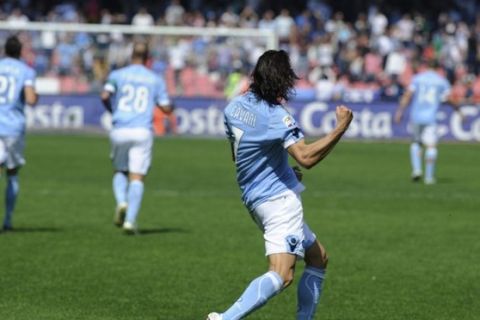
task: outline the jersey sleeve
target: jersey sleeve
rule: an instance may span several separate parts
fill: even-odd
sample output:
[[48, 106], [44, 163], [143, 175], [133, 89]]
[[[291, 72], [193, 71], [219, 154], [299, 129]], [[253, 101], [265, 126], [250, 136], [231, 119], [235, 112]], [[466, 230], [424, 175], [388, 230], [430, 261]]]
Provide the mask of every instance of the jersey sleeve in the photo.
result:
[[296, 143], [304, 138], [304, 136], [300, 128], [295, 120], [292, 115], [289, 114], [287, 110], [286, 110], [281, 107], [275, 107], [281, 109], [277, 113], [274, 119], [272, 127], [275, 136], [280, 138], [285, 149]]
[[115, 75], [115, 73], [111, 72], [113, 73], [110, 73], [105, 84], [103, 89], [108, 92], [113, 93], [115, 93], [117, 89], [117, 81]]
[[36, 72], [31, 68], [28, 68], [26, 72], [24, 83], [24, 86], [29, 86], [34, 87], [35, 85]]
[[158, 77], [157, 84], [157, 93], [155, 101], [156, 104], [160, 106], [166, 106], [170, 105], [170, 100], [166, 86], [165, 82], [162, 78]]

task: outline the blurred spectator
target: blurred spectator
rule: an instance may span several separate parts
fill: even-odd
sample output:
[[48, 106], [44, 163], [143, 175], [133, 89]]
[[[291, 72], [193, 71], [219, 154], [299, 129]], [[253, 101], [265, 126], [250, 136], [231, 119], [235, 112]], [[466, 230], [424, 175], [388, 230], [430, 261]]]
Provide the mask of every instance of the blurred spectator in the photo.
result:
[[179, 0], [172, 0], [170, 4], [166, 9], [165, 14], [165, 20], [167, 25], [174, 26], [178, 26], [183, 24], [184, 18], [185, 10], [182, 6]]
[[369, 22], [371, 30], [371, 32], [374, 37], [379, 36], [385, 33], [385, 31], [388, 25], [388, 21], [385, 15], [377, 10], [375, 7], [374, 9], [372, 9], [369, 15]]
[[[111, 6], [101, 7], [105, 3], [88, 0], [84, 3], [74, 0], [52, 4], [44, 3], [44, 12], [39, 11], [31, 2], [18, 2], [7, 0], [1, 5], [0, 18], [16, 25], [28, 23], [28, 16], [36, 21], [81, 23], [87, 21], [96, 21], [102, 24], [131, 24], [136, 26], [153, 27], [155, 21], [160, 25], [203, 27], [256, 28], [273, 30], [279, 37], [281, 47], [289, 52], [294, 69], [303, 79], [299, 84], [303, 97], [312, 96], [315, 91], [319, 99], [343, 97], [355, 102], [363, 96], [372, 97], [371, 90], [378, 90], [377, 95], [393, 100], [409, 80], [418, 61], [437, 59], [459, 95], [469, 99], [478, 99], [480, 94], [480, 16], [473, 15], [474, 1], [456, 0], [448, 6], [449, 10], [434, 15], [414, 11], [422, 7], [413, 3], [412, 8], [402, 5], [404, 11], [396, 10], [398, 4], [378, 2], [381, 6], [358, 6], [358, 13], [347, 8], [346, 12], [336, 11], [332, 17], [332, 8], [342, 7], [324, 0], [309, 0], [299, 3], [250, 0], [224, 3], [199, 0], [188, 2], [173, 0], [152, 8], [152, 13], [141, 7], [137, 13]], [[166, 74], [172, 93], [209, 95], [218, 97], [230, 91], [229, 82], [235, 75], [236, 65], [241, 64], [243, 73], [247, 73], [266, 48], [266, 41], [251, 37], [239, 38], [220, 36], [199, 36], [179, 37], [150, 35], [148, 39], [152, 49], [152, 69]], [[110, 67], [119, 67], [127, 63], [132, 37], [111, 29], [112, 32], [97, 34], [78, 32], [71, 34], [47, 31], [22, 33], [26, 42], [23, 58], [35, 68], [39, 76], [70, 77], [62, 87], [76, 90], [87, 85], [95, 91]], [[78, 86], [74, 85], [75, 78], [82, 82]], [[0, 31], [5, 36], [10, 32]]]
[[261, 20], [259, 22], [258, 26], [260, 29], [264, 29], [275, 30], [275, 26], [274, 13], [272, 10], [267, 10], [263, 15]]
[[314, 85], [316, 94], [315, 93], [316, 98], [320, 101], [325, 101], [336, 100], [338, 97], [335, 92], [336, 82], [336, 78], [335, 74], [331, 68], [318, 66], [311, 71], [309, 75], [308, 80]]
[[258, 17], [256, 13], [251, 6], [246, 6], [243, 10], [240, 16], [239, 26], [243, 28], [256, 28], [258, 23]]
[[175, 39], [173, 43], [169, 44], [168, 45], [169, 64], [172, 68], [174, 72], [174, 77], [175, 93], [180, 95], [183, 91], [183, 88], [181, 78], [181, 74], [182, 70], [186, 67], [187, 63], [186, 64], [187, 55], [190, 50], [189, 44], [186, 40], [182, 39]]
[[289, 11], [286, 9], [282, 9], [280, 15], [275, 18], [275, 30], [279, 38], [280, 43], [288, 43], [293, 32], [293, 29], [295, 25], [295, 22], [291, 16]]
[[56, 65], [58, 72], [58, 74], [62, 76], [69, 75], [73, 73], [73, 67], [78, 64], [78, 56], [79, 50], [73, 42], [73, 35], [69, 33], [62, 33], [60, 41], [54, 52], [54, 61], [56, 61]]
[[139, 10], [134, 16], [132, 20], [132, 25], [140, 27], [144, 27], [153, 26], [154, 24], [154, 20], [152, 16], [147, 10], [145, 7], [143, 7], [139, 9]]
[[239, 21], [239, 17], [234, 11], [232, 7], [228, 7], [226, 11], [221, 15], [220, 20], [220, 25], [225, 27], [229, 27], [231, 28], [236, 27]]
[[27, 16], [23, 14], [21, 9], [16, 7], [8, 17], [7, 19], [8, 23], [14, 26], [16, 26], [24, 24], [28, 22], [29, 20]]
[[382, 86], [380, 90], [380, 96], [383, 100], [388, 101], [399, 101], [399, 100], [402, 95], [404, 90], [402, 85], [399, 80], [399, 76], [395, 75], [391, 77], [384, 77], [381, 82]]

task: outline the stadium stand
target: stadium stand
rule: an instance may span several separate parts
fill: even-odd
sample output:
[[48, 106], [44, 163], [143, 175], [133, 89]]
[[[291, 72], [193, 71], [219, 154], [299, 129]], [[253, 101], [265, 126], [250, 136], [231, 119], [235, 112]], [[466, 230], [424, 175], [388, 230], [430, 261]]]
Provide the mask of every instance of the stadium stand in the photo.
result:
[[[160, 5], [138, 2], [125, 8], [108, 1], [102, 2], [103, 7], [96, 1], [76, 1], [60, 2], [6, 1], [1, 4], [0, 19], [14, 26], [25, 24], [29, 21], [116, 24], [130, 24], [142, 27], [157, 25], [165, 26], [219, 27], [273, 29], [279, 37], [280, 47], [288, 51], [295, 69], [302, 79], [297, 86], [297, 97], [302, 98], [315, 97], [320, 100], [368, 101], [376, 98], [397, 100], [415, 70], [421, 68], [423, 60], [438, 59], [452, 84], [454, 94], [459, 98], [465, 98], [472, 102], [480, 102], [480, 15], [475, 16], [475, 1], [455, 1], [448, 11], [440, 11], [436, 16], [420, 10], [403, 11], [393, 7], [368, 5], [357, 13], [336, 11], [339, 6], [329, 5], [327, 1], [301, 1], [301, 6], [293, 7], [281, 1], [281, 6], [274, 1], [183, 1], [173, 0]], [[111, 34], [101, 34], [53, 32], [24, 32], [20, 34], [25, 46], [23, 57], [37, 72], [46, 81], [58, 80], [58, 90], [63, 93], [85, 93], [99, 90], [109, 70], [124, 65], [128, 59], [133, 37], [112, 30]], [[247, 47], [233, 44], [228, 38], [190, 37], [165, 38], [150, 37], [153, 54], [149, 65], [156, 71], [165, 73], [171, 95], [223, 97], [230, 75], [235, 72], [241, 75], [233, 79], [243, 80], [263, 49], [255, 46]], [[11, 32], [3, 30], [1, 39]]]

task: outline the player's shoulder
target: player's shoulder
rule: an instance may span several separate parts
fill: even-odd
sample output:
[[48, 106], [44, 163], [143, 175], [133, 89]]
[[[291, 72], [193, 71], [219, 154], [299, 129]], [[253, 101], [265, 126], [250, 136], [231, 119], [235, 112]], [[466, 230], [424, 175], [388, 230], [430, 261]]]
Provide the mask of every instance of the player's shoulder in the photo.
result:
[[35, 71], [33, 68], [23, 61], [19, 59], [9, 58], [11, 57], [7, 57], [0, 59], [0, 65], [3, 66], [8, 66], [8, 68], [13, 68], [25, 74], [30, 74], [35, 75]]

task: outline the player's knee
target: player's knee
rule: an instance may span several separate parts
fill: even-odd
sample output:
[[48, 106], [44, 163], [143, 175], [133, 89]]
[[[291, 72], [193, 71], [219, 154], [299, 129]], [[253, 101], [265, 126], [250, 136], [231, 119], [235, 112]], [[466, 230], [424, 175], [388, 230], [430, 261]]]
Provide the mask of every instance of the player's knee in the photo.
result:
[[289, 286], [293, 283], [294, 275], [294, 271], [295, 270], [291, 269], [282, 275], [280, 275], [283, 281], [283, 288], [287, 288]]
[[328, 263], [328, 256], [326, 251], [324, 247], [317, 240], [311, 247], [307, 249], [305, 256], [305, 263], [310, 266], [318, 268], [326, 268]]
[[294, 277], [294, 268], [289, 266], [283, 265], [274, 265], [270, 264], [270, 270], [275, 272], [279, 275], [282, 280], [282, 287], [285, 288], [289, 286], [293, 281]]
[[7, 169], [6, 172], [7, 176], [10, 176], [17, 175], [19, 170], [18, 168], [15, 168], [11, 169]]
[[129, 180], [132, 181], [144, 181], [144, 178], [145, 176], [141, 174], [131, 173], [129, 175]]
[[426, 149], [425, 156], [427, 161], [434, 161], [437, 157], [438, 152], [436, 147], [434, 146], [428, 146]]

